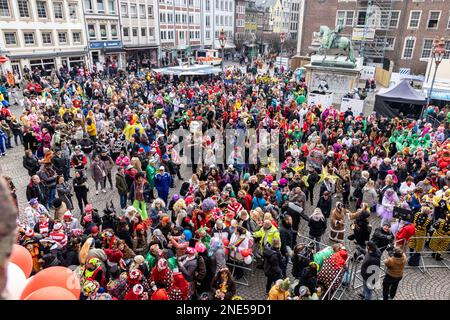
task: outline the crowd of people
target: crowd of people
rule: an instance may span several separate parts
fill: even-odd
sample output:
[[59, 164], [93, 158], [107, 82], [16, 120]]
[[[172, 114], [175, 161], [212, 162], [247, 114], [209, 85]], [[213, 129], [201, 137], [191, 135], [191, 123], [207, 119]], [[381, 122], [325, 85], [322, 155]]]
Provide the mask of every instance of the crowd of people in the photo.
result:
[[[383, 299], [394, 298], [406, 263], [414, 264], [426, 247], [433, 251], [433, 259], [442, 260], [450, 243], [450, 145], [445, 124], [437, 128], [418, 120], [380, 118], [374, 113], [368, 116], [338, 111], [333, 106], [306, 105], [308, 89], [305, 81], [296, 81], [290, 71], [268, 75], [243, 74], [240, 70], [227, 69], [223, 75], [189, 79], [170, 79], [149, 71], [140, 76], [119, 71], [109, 77], [99, 76], [94, 70], [76, 67], [44, 75], [38, 70], [28, 70], [26, 83], [4, 82], [0, 88], [1, 117], [0, 153], [8, 158], [6, 150], [15, 144], [24, 148], [23, 165], [30, 177], [26, 190], [27, 207], [19, 208], [16, 188], [11, 178], [4, 175], [17, 209], [17, 243], [27, 248], [33, 257], [33, 274], [56, 264], [69, 267], [79, 275], [83, 300], [117, 299], [134, 300], [241, 299], [236, 285], [252, 263], [265, 272], [267, 299], [316, 300], [347, 282], [349, 261], [361, 258], [361, 274], [364, 280], [363, 299], [371, 299], [373, 290], [370, 281], [374, 266], [380, 266], [382, 253], [387, 250], [386, 273], [383, 282]], [[93, 204], [98, 194], [111, 192], [118, 201], [98, 209]], [[359, 257], [351, 256], [349, 245], [358, 247]], [[12, 108], [24, 109], [18, 117], [13, 115]], [[306, 244], [299, 237], [311, 239]]]

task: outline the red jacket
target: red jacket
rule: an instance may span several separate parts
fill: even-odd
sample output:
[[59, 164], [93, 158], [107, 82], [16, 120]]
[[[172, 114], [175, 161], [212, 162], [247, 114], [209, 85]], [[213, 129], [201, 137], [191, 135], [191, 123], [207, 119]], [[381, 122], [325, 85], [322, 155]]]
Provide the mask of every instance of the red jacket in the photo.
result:
[[415, 225], [411, 223], [402, 227], [397, 233], [396, 236], [396, 242], [397, 244], [402, 246], [409, 241], [410, 238], [415, 235]]

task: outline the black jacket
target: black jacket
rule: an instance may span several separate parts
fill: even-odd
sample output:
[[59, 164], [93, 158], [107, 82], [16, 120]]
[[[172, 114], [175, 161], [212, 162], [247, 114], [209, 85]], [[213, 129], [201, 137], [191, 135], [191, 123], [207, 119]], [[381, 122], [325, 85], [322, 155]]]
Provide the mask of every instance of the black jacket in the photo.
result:
[[29, 201], [33, 198], [37, 198], [39, 202], [40, 203], [46, 205], [46, 189], [44, 185], [42, 183], [36, 184], [29, 182], [31, 183], [27, 186], [26, 193], [27, 200]]
[[62, 158], [63, 157], [54, 156], [51, 161], [52, 161], [53, 165], [55, 170], [58, 175], [61, 175], [66, 171], [67, 167], [67, 163], [66, 159]]
[[275, 249], [268, 246], [267, 245], [264, 249], [264, 272], [267, 277], [275, 277], [279, 276], [281, 279], [281, 271], [282, 255], [280, 251]]
[[37, 158], [34, 155], [31, 157], [24, 156], [23, 159], [23, 167], [27, 170], [29, 175], [32, 176], [36, 174], [39, 170], [40, 169], [40, 165]]
[[293, 232], [292, 226], [288, 226], [284, 221], [282, 221], [279, 230], [281, 243], [281, 247], [280, 250], [283, 256], [285, 256], [287, 252], [287, 247], [289, 247], [293, 250], [294, 230]]
[[[370, 276], [374, 274], [374, 268], [373, 266], [378, 267], [380, 267], [381, 259], [381, 253], [379, 249], [376, 249], [376, 251], [366, 253], [366, 254], [361, 266], [361, 274], [362, 278], [366, 281]], [[368, 267], [372, 266], [371, 268]]]
[[329, 200], [325, 200], [323, 196], [321, 196], [318, 202], [317, 207], [320, 208], [324, 216], [327, 218], [330, 216], [332, 207], [332, 200], [330, 196], [328, 199]]
[[392, 232], [385, 232], [382, 227], [379, 227], [375, 229], [375, 230], [371, 240], [372, 241], [376, 244], [379, 249], [384, 250], [388, 245], [389, 244], [393, 242], [393, 237], [391, 233]]
[[[143, 193], [144, 201], [148, 203], [149, 203], [151, 199], [150, 192], [151, 194], [151, 189], [150, 185], [146, 180], [144, 183]], [[136, 196], [135, 191], [136, 193], [135, 187], [136, 189], [136, 182], [133, 182], [131, 186], [129, 194], [129, 198], [131, 201], [132, 202], [135, 200]]]
[[309, 235], [312, 237], [321, 237], [325, 231], [327, 227], [326, 220], [323, 220], [315, 221], [311, 219], [310, 219], [308, 224], [309, 228]]

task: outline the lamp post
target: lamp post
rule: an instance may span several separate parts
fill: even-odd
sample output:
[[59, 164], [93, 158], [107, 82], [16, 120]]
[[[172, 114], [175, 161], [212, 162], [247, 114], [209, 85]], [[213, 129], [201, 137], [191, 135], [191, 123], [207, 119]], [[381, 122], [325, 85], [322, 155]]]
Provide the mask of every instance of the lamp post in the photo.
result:
[[222, 29], [220, 32], [219, 37], [219, 41], [222, 51], [222, 59], [221, 63], [222, 71], [223, 73], [224, 67], [224, 49], [226, 41], [226, 38], [224, 30]]
[[280, 33], [280, 44], [281, 42], [280, 51], [280, 57], [284, 56], [283, 55], [283, 45], [285, 41], [286, 37], [285, 33]]
[[435, 68], [433, 76], [429, 93], [427, 97], [427, 101], [426, 106], [428, 107], [430, 103], [432, 93], [434, 85], [436, 74], [439, 66], [443, 59], [446, 52], [445, 47], [445, 42], [444, 38], [437, 38], [434, 40], [432, 52], [432, 57], [434, 60], [435, 64]]

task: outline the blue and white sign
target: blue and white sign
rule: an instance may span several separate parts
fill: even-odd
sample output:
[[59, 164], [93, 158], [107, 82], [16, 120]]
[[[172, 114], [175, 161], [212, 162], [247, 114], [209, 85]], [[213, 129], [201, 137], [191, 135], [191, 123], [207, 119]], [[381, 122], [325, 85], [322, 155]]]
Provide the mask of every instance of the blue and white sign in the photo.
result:
[[400, 68], [399, 70], [399, 74], [402, 75], [409, 75], [411, 71], [411, 69], [409, 68]]
[[121, 48], [122, 46], [122, 42], [120, 41], [95, 41], [89, 43], [89, 48], [92, 49], [115, 48]]

